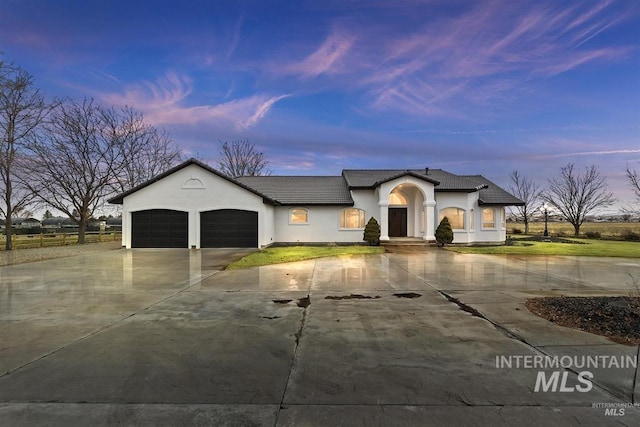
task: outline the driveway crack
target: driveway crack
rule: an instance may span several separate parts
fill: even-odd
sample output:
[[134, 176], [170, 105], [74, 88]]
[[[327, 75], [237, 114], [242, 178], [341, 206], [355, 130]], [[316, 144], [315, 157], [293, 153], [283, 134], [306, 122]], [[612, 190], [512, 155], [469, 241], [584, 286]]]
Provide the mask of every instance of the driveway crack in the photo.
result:
[[[549, 357], [553, 356], [534, 345], [528, 342], [525, 338], [495, 322], [474, 308], [441, 290], [436, 289], [436, 291], [442, 295], [448, 300], [456, 304], [462, 310], [469, 313], [474, 316], [482, 319], [490, 323], [496, 329], [508, 337], [519, 341], [531, 349], [545, 356]], [[596, 386], [603, 391], [615, 397], [626, 401], [629, 398], [592, 380], [593, 385]], [[636, 365], [636, 369], [631, 394], [631, 401], [634, 403], [635, 390], [638, 373], [638, 368]], [[568, 371], [578, 376], [578, 373], [575, 369], [569, 368], [564, 368]], [[640, 355], [640, 346], [638, 346], [638, 355]]]
[[291, 361], [290, 369], [287, 377], [275, 421], [274, 426], [278, 425], [281, 410], [284, 409], [284, 402], [295, 365], [296, 365], [297, 355], [307, 317], [307, 313], [308, 309], [311, 304], [311, 299], [310, 295], [313, 279], [315, 272], [316, 262], [314, 265], [306, 296], [300, 299], [296, 302], [297, 306], [303, 309], [299, 327], [295, 334], [295, 345]]

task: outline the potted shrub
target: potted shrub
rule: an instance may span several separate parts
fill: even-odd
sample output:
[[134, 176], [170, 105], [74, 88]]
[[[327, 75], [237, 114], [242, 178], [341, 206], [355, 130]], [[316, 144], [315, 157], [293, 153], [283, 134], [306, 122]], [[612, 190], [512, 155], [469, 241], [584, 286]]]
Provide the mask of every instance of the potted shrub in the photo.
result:
[[438, 246], [444, 246], [453, 242], [453, 231], [449, 221], [446, 215], [441, 221], [437, 228], [435, 232], [435, 236]]
[[364, 232], [363, 240], [368, 242], [370, 246], [378, 246], [380, 243], [380, 237], [381, 233], [379, 224], [372, 216], [365, 227]]

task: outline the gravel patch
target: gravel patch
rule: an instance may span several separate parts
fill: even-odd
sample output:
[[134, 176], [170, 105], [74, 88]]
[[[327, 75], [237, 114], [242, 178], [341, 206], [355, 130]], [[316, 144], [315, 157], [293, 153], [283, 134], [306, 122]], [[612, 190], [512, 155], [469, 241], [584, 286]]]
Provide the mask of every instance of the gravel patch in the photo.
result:
[[17, 249], [10, 251], [0, 251], [0, 266], [18, 264], [38, 261], [59, 258], [76, 256], [82, 254], [119, 249], [122, 247], [121, 242], [90, 243], [82, 245], [73, 245], [39, 248], [21, 249]]
[[615, 342], [628, 345], [640, 345], [640, 297], [561, 297], [546, 297], [527, 300], [526, 305], [531, 312], [556, 324], [604, 336]]

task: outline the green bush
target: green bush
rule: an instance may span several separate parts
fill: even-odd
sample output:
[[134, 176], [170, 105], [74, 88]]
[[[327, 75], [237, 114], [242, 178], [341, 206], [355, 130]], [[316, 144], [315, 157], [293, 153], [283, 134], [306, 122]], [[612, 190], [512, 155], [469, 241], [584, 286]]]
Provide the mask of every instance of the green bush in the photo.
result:
[[453, 231], [449, 221], [447, 217], [445, 216], [440, 223], [437, 228], [435, 233], [435, 237], [437, 242], [439, 246], [444, 246], [453, 242]]
[[512, 228], [512, 234], [514, 234], [518, 235], [523, 234], [523, 230], [519, 228]]
[[585, 233], [585, 236], [590, 239], [601, 239], [601, 233], [596, 231], [589, 231]]
[[365, 227], [364, 232], [363, 240], [368, 242], [372, 246], [378, 246], [380, 243], [380, 238], [381, 234], [380, 227], [378, 223], [372, 216]]

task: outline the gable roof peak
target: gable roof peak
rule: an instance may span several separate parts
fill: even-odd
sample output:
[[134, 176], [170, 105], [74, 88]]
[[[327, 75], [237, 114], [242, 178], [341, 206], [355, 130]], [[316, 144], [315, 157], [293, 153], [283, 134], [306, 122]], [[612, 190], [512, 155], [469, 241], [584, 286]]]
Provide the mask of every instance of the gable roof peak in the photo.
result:
[[169, 169], [145, 182], [138, 185], [108, 200], [109, 203], [116, 204], [123, 204], [124, 198], [158, 181], [191, 165], [196, 165], [209, 172], [263, 198], [267, 202], [274, 205], [279, 204], [275, 200], [264, 194], [215, 169], [204, 163], [194, 158], [190, 158], [174, 167]]

